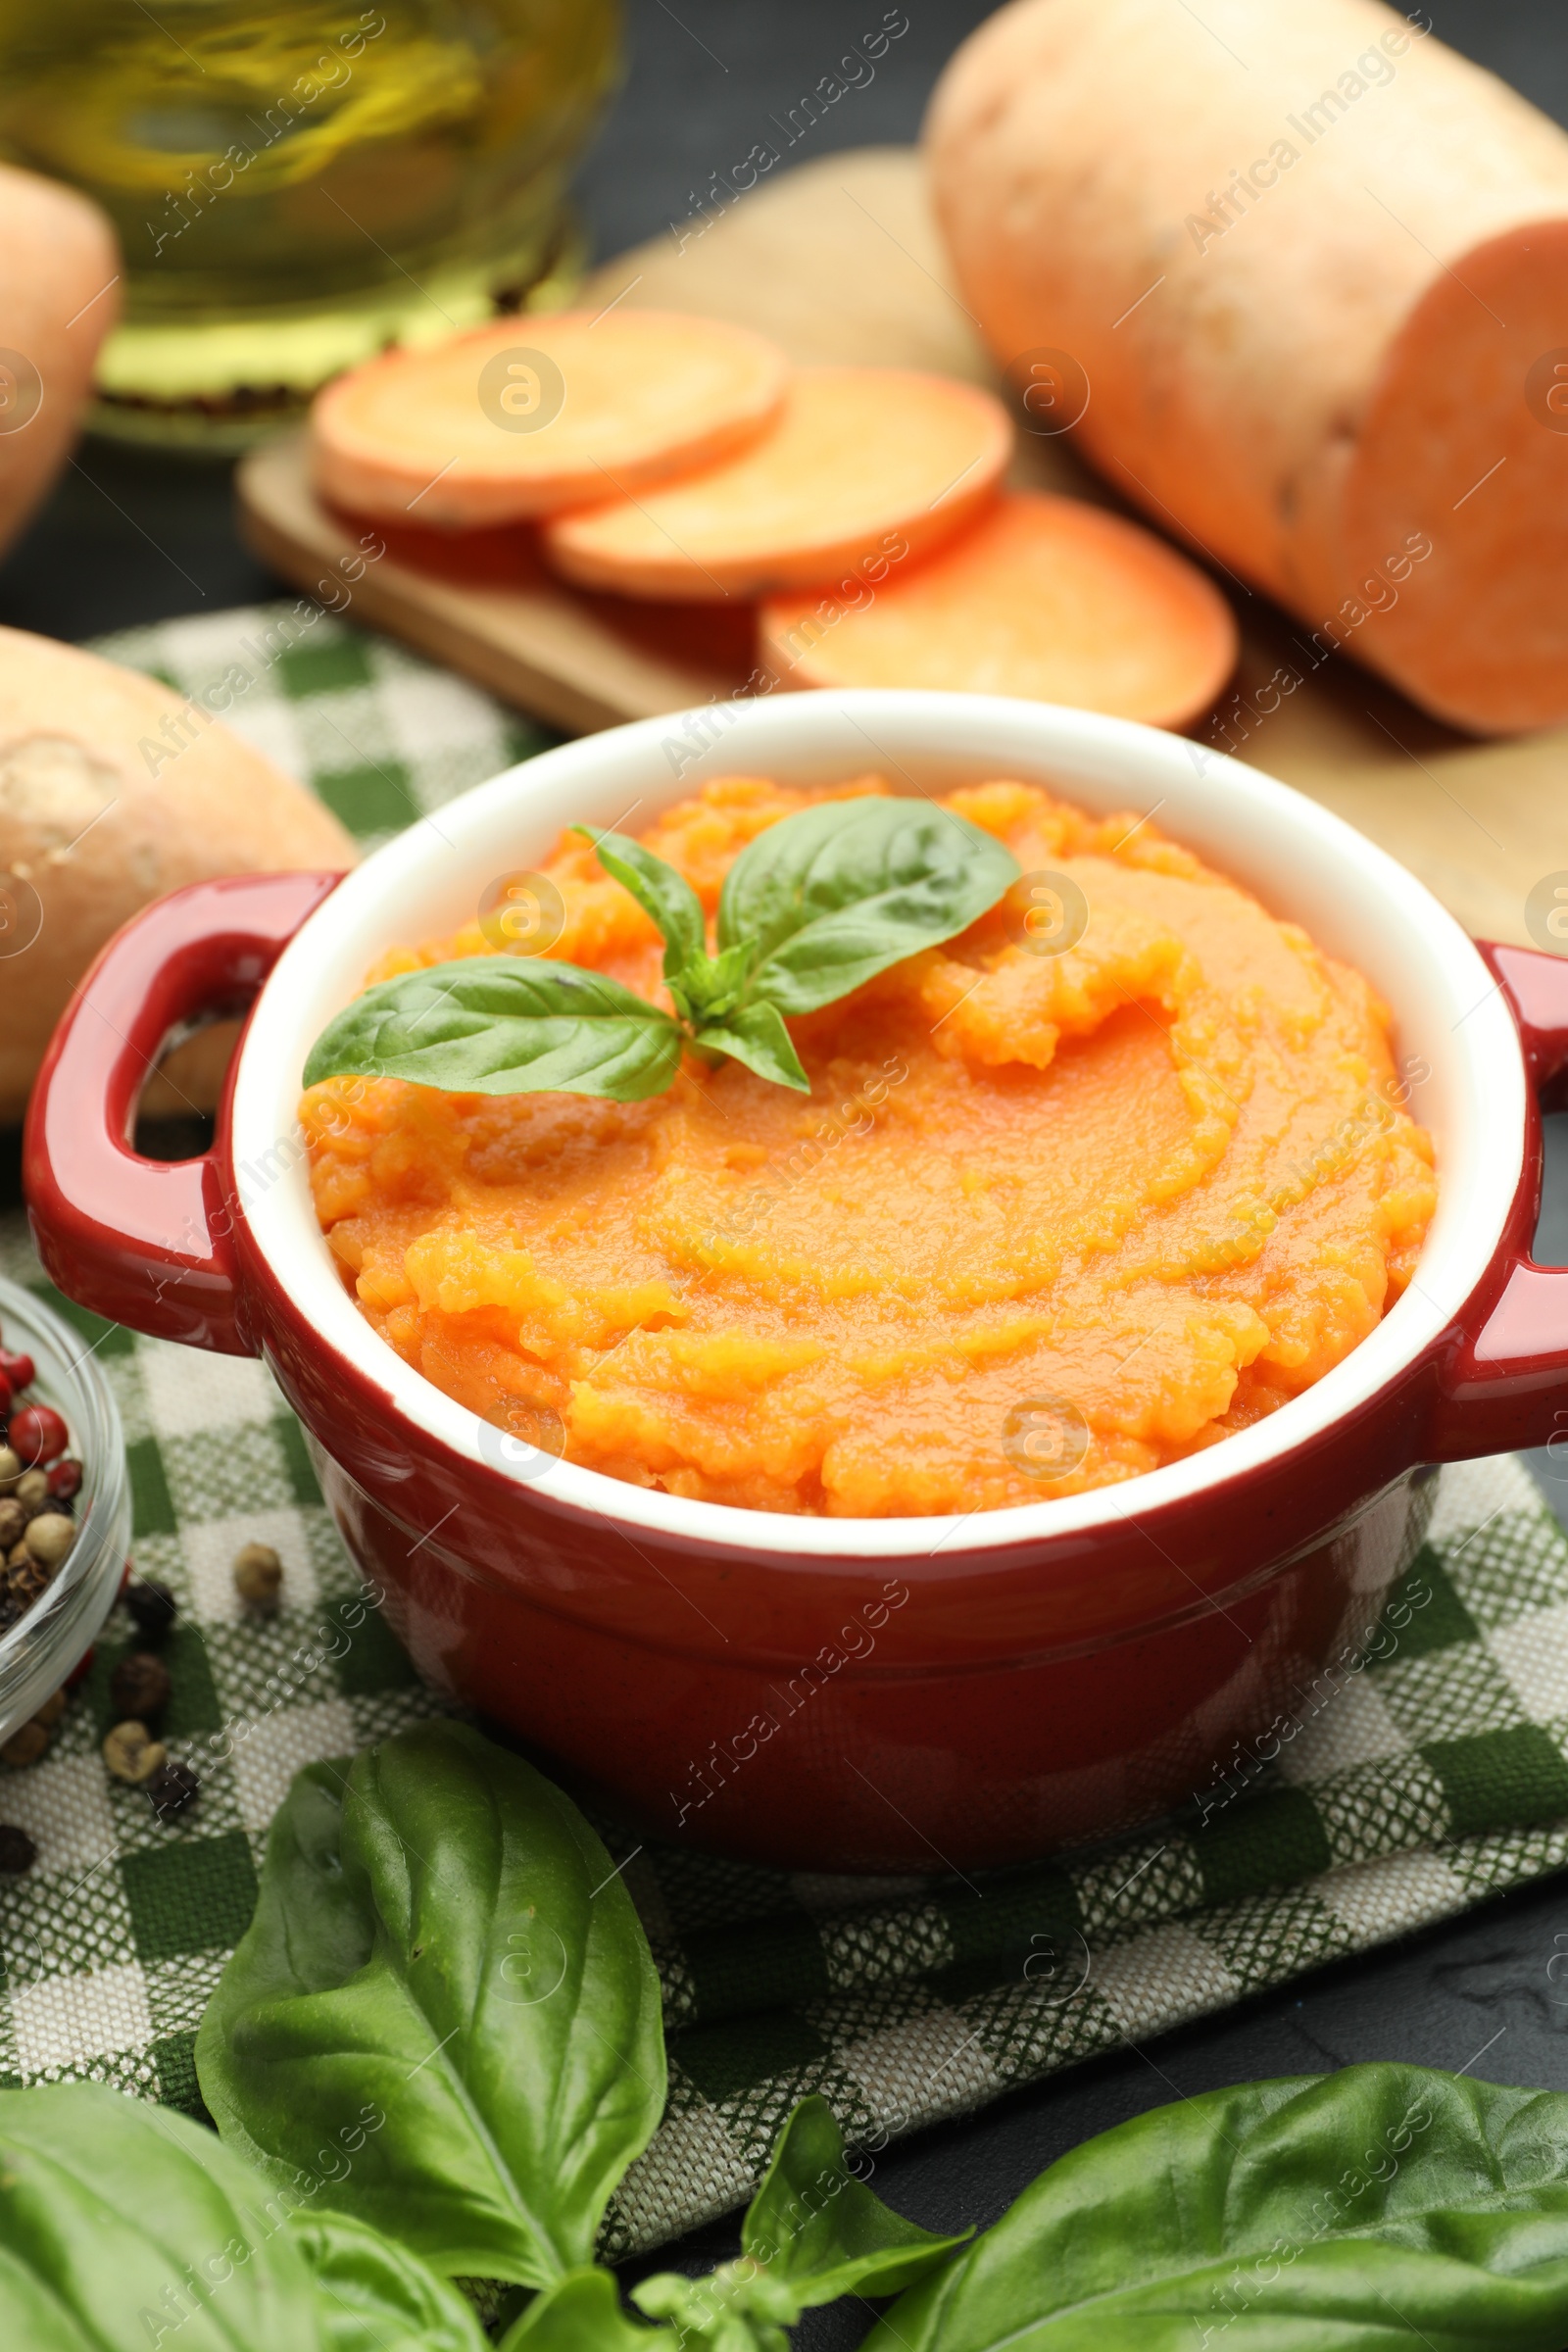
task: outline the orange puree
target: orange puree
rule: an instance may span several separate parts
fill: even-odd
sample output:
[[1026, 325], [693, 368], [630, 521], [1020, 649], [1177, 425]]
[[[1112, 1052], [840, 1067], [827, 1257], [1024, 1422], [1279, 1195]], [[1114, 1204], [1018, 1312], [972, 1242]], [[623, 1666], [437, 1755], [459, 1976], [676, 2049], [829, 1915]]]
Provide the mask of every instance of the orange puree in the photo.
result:
[[[1009, 845], [1025, 874], [1066, 875], [1088, 901], [1088, 929], [1066, 953], [1042, 954], [1030, 943], [1028, 879], [969, 931], [789, 1027], [812, 1083], [809, 1100], [743, 1070], [689, 1061], [669, 1094], [627, 1105], [561, 1094], [460, 1098], [394, 1080], [331, 1079], [304, 1097], [316, 1207], [366, 1317], [409, 1362], [475, 1413], [527, 1430], [533, 1408], [572, 1460], [644, 1487], [758, 1509], [848, 1516], [941, 1513], [1016, 1504], [1134, 1477], [1242, 1429], [1320, 1378], [1370, 1331], [1408, 1279], [1436, 1200], [1430, 1141], [1402, 1108], [1382, 1007], [1363, 979], [1132, 812], [1097, 821], [1036, 788], [1004, 780], [952, 793], [949, 804]], [[660, 942], [648, 920], [580, 841], [564, 838], [548, 863], [567, 916], [552, 951], [662, 1000]], [[740, 777], [710, 784], [643, 835], [713, 907], [726, 865], [760, 829], [817, 797]], [[475, 923], [453, 938], [391, 954], [370, 978], [492, 950]], [[890, 789], [864, 776], [833, 797]]]

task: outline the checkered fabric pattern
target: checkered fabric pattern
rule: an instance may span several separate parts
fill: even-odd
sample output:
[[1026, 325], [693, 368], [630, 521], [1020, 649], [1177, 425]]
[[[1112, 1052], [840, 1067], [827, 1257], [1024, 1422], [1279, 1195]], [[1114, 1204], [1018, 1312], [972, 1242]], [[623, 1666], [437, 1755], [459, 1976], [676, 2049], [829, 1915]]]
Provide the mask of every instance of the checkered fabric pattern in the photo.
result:
[[184, 697], [239, 673], [249, 681], [223, 710], [223, 722], [293, 775], [309, 782], [361, 843], [369, 847], [559, 737], [509, 710], [481, 691], [383, 638], [365, 633], [302, 598], [296, 603], [197, 615], [124, 631], [95, 641], [92, 651], [160, 678]]
[[[872, 1882], [788, 1874], [608, 1838], [650, 1933], [664, 1987], [672, 2082], [665, 2121], [613, 2203], [605, 2238], [612, 2257], [659, 2243], [744, 2200], [791, 2105], [820, 2090], [853, 2137], [893, 2135], [976, 2108], [1001, 2092], [1446, 1916], [1568, 1863], [1568, 1544], [1523, 1466], [1506, 1457], [1444, 1472], [1426, 1541], [1355, 1670], [1307, 1693], [1288, 1726], [1235, 1762], [1186, 1814], [1085, 1854], [1004, 1874]], [[178, 1594], [168, 1744], [202, 1777], [200, 1805], [161, 1826], [139, 1792], [111, 1782], [99, 1758], [111, 1667], [134, 1637], [118, 1610], [42, 1763], [0, 1775], [0, 1816], [25, 1827], [39, 1848], [33, 1872], [0, 1886], [0, 2082], [93, 2077], [199, 2113], [191, 2048], [203, 2007], [251, 1913], [266, 1828], [297, 1769], [347, 1753], [438, 1709], [374, 1611], [357, 1607], [358, 1580], [323, 1507], [299, 1428], [260, 1363], [200, 1355], [104, 1324], [49, 1291], [19, 1217], [0, 1224], [0, 1270], [49, 1296], [94, 1348], [121, 1404], [133, 1477], [136, 1565]], [[544, 740], [476, 693], [389, 646], [323, 619], [304, 655], [282, 657], [235, 710], [235, 723], [324, 792], [366, 837], [401, 820], [363, 779], [374, 773], [420, 811]], [[189, 690], [221, 672], [241, 639], [257, 640], [271, 615], [250, 612], [134, 632], [111, 648]], [[229, 1579], [233, 1554], [251, 1539], [273, 1544], [285, 1562], [284, 1608], [270, 1621], [245, 1617]]]

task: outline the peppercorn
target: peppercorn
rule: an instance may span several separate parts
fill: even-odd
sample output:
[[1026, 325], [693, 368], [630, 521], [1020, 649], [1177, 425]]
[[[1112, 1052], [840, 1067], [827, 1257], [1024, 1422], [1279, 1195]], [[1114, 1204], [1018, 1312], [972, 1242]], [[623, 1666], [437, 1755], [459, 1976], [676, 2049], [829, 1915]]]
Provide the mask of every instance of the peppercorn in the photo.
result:
[[39, 1761], [51, 1743], [49, 1729], [35, 1721], [28, 1721], [20, 1726], [0, 1747], [0, 1761], [12, 1768], [22, 1768]]
[[23, 1474], [24, 1466], [20, 1457], [10, 1446], [0, 1445], [0, 1494], [10, 1494], [14, 1493], [18, 1482]]
[[21, 1542], [27, 1522], [27, 1510], [13, 1496], [0, 1497], [0, 1550], [8, 1556], [13, 1547]]
[[49, 1495], [59, 1502], [70, 1502], [80, 1490], [83, 1474], [81, 1462], [74, 1457], [67, 1457], [53, 1464], [47, 1474]]
[[167, 1760], [167, 1750], [162, 1742], [153, 1740], [145, 1725], [138, 1721], [124, 1721], [114, 1727], [102, 1742], [102, 1752], [109, 1770], [115, 1778], [132, 1785], [143, 1786], [156, 1774]]
[[36, 1709], [33, 1719], [51, 1730], [64, 1713], [67, 1703], [67, 1690], [63, 1688], [57, 1690]]
[[24, 1472], [15, 1485], [15, 1497], [31, 1517], [46, 1507], [49, 1497], [47, 1471], [40, 1468], [33, 1468]]
[[161, 1641], [172, 1625], [178, 1613], [178, 1605], [172, 1592], [167, 1586], [153, 1580], [141, 1580], [128, 1586], [123, 1594], [125, 1606], [144, 1641], [151, 1642]]
[[58, 1568], [73, 1547], [76, 1532], [74, 1522], [63, 1513], [43, 1512], [31, 1519], [25, 1529], [24, 1542], [28, 1552], [43, 1565], [51, 1569]]
[[6, 1590], [26, 1607], [41, 1595], [52, 1580], [55, 1571], [36, 1558], [24, 1541], [16, 1545], [7, 1562]]
[[14, 1392], [21, 1393], [31, 1386], [36, 1376], [34, 1362], [30, 1354], [13, 1350], [0, 1347], [0, 1371], [9, 1382]]
[[24, 1873], [31, 1867], [36, 1858], [36, 1849], [32, 1840], [22, 1828], [9, 1824], [0, 1824], [0, 1872], [16, 1875]]
[[112, 1703], [121, 1716], [150, 1723], [161, 1713], [171, 1694], [171, 1676], [163, 1660], [148, 1651], [130, 1652], [121, 1660], [111, 1675], [109, 1688]]
[[189, 1765], [176, 1758], [171, 1758], [163, 1764], [146, 1785], [146, 1792], [160, 1821], [171, 1819], [185, 1811], [199, 1797], [201, 1786], [199, 1779]]
[[69, 1431], [63, 1418], [53, 1407], [37, 1404], [24, 1406], [11, 1416], [7, 1434], [11, 1446], [26, 1464], [46, 1464], [65, 1453], [70, 1442]]
[[261, 1612], [270, 1613], [278, 1607], [283, 1571], [278, 1553], [270, 1545], [254, 1542], [244, 1545], [234, 1559], [232, 1573], [236, 1591], [247, 1605]]

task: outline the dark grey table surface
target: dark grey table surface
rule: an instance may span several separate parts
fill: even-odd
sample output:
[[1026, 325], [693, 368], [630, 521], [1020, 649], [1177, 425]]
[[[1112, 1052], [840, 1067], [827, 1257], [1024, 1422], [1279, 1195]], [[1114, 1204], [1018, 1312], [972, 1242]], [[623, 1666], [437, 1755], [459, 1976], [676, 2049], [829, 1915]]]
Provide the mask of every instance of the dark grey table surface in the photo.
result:
[[[1082, 2066], [1045, 2085], [1015, 2093], [971, 2121], [924, 2132], [879, 2159], [876, 2184], [894, 2205], [933, 2229], [988, 2224], [1051, 2161], [1079, 2141], [1152, 2106], [1228, 2082], [1383, 2058], [1459, 2069], [1488, 2043], [1485, 2074], [1494, 2081], [1568, 2089], [1568, 2004], [1545, 1973], [1559, 1935], [1568, 1940], [1568, 1881], [1556, 1880], [1487, 1904], [1458, 1922], [1310, 1975], [1210, 2021]], [[682, 220], [711, 172], [728, 168], [835, 63], [841, 49], [883, 22], [880, 0], [628, 0], [630, 60], [626, 82], [577, 178], [577, 201], [597, 254], [606, 256]], [[232, 526], [226, 471], [88, 444], [0, 571], [0, 622], [74, 640], [135, 622], [269, 597], [281, 586], [242, 549]], [[983, 0], [900, 0], [908, 29], [891, 44], [871, 82], [842, 99], [792, 161], [839, 147], [912, 140], [934, 78], [956, 42], [990, 11]], [[1558, 120], [1568, 123], [1568, 11], [1559, 0], [1433, 0], [1421, 13], [1441, 37], [1504, 76]], [[1568, 1264], [1568, 1117], [1548, 1121], [1546, 1199], [1537, 1254]], [[813, 2352], [857, 2345], [870, 2322], [869, 2307], [848, 2304], [808, 2316], [795, 2340]], [[738, 2249], [734, 2226], [720, 2224], [627, 2273], [676, 2264], [699, 2271]], [[1568, 1481], [1551, 1479], [1544, 1455], [1531, 1463], [1560, 1517], [1568, 1505]]]

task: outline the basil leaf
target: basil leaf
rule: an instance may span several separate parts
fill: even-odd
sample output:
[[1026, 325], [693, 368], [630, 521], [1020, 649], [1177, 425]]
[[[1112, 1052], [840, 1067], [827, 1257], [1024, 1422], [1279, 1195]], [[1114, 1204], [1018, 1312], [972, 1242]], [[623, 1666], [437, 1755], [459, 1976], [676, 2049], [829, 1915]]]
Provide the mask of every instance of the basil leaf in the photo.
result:
[[700, 1047], [733, 1057], [763, 1078], [809, 1094], [811, 1084], [802, 1065], [781, 1015], [772, 1004], [759, 1003], [729, 1014], [721, 1021], [697, 1029], [694, 1042]]
[[939, 2236], [892, 2212], [847, 2166], [841, 2132], [826, 2100], [814, 2094], [800, 2102], [787, 2122], [743, 2225], [742, 2248], [775, 2279], [789, 2284], [801, 2310], [854, 2293], [875, 2296], [899, 2293], [954, 2254], [973, 2233]]
[[26, 2352], [103, 2352], [103, 2347], [163, 2343], [194, 2352], [320, 2352], [316, 2296], [306, 2262], [285, 2225], [285, 2204], [209, 2132], [172, 2111], [85, 2082], [0, 2092], [0, 2343]]
[[597, 2267], [577, 2270], [534, 2299], [502, 2339], [498, 2352], [664, 2352], [678, 2341], [667, 2328], [650, 2329], [630, 2321], [621, 2308], [616, 2282], [612, 2273]]
[[353, 2151], [347, 2174], [330, 2181], [332, 2204], [401, 2239], [441, 2271], [543, 2285], [590, 2260], [608, 2196], [652, 2134], [662, 2109], [665, 2081], [658, 1976], [625, 1886], [574, 1805], [531, 1767], [461, 1724], [424, 1723], [361, 1754], [348, 1769], [318, 1763], [298, 1775], [270, 1832], [256, 1918], [224, 1971], [199, 2033], [195, 2058], [204, 2095], [225, 2140], [275, 2180], [292, 2180], [339, 2144]]
[[303, 1075], [306, 1086], [344, 1073], [392, 1077], [456, 1093], [507, 1095], [536, 1091], [563, 1091], [628, 1102], [666, 1091], [679, 1067], [683, 1034], [668, 1014], [603, 973], [549, 959], [497, 956], [459, 959], [394, 978], [369, 988], [331, 1021], [313, 1047]]
[[924, 800], [875, 797], [819, 805], [783, 819], [756, 837], [729, 867], [719, 901], [717, 938], [720, 949], [752, 940], [757, 957], [746, 1000], [760, 996], [786, 1013], [803, 1013], [839, 999], [899, 960], [958, 933], [984, 913], [1019, 876], [1018, 863], [1003, 845], [961, 816]]
[[666, 943], [663, 965], [666, 980], [706, 957], [706, 918], [698, 896], [680, 872], [633, 838], [611, 830], [596, 834], [584, 825], [571, 830], [592, 842], [604, 869], [625, 888], [653, 920]]
[[1568, 2333], [1568, 2095], [1494, 2086], [1415, 2066], [1358, 2065], [1332, 2076], [1238, 2085], [1157, 2110], [1109, 2131], [1056, 2162], [950, 2269], [905, 2295], [865, 2341], [874, 2352], [1191, 2352], [1210, 2341], [1228, 2351], [1389, 2352], [1421, 2341], [1448, 2352], [1557, 2352]]
[[318, 2298], [318, 2324], [322, 2352], [489, 2352], [472, 2304], [409, 2251], [358, 2221], [337, 2212], [291, 2216], [290, 2229], [310, 2271]]

